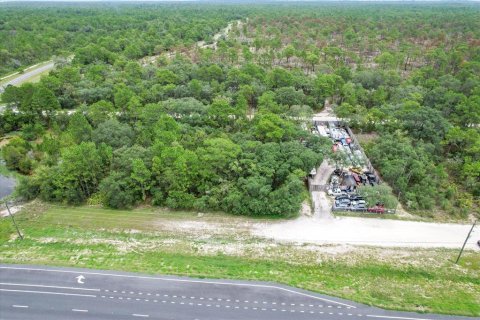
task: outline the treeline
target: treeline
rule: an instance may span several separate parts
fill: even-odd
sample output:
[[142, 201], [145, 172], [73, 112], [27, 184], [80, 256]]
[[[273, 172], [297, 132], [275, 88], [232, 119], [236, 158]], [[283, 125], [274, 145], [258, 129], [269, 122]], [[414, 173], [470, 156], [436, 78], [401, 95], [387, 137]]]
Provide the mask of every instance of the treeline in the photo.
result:
[[[239, 68], [213, 64], [200, 65], [177, 59], [161, 68], [149, 67], [142, 68], [137, 62], [130, 61], [125, 65], [111, 65], [104, 62], [84, 65], [76, 60], [74, 66], [67, 66], [53, 72], [38, 83], [6, 88], [3, 98], [10, 108], [1, 116], [4, 132], [21, 129], [23, 134], [12, 139], [1, 151], [8, 167], [27, 175], [21, 182], [17, 193], [28, 200], [37, 197], [50, 201], [78, 204], [87, 202], [100, 203], [115, 208], [130, 207], [143, 202], [175, 208], [188, 208], [222, 210], [236, 214], [292, 216], [298, 213], [301, 202], [305, 199], [304, 188], [305, 176], [314, 167], [319, 165], [329, 147], [329, 142], [311, 134], [299, 125], [305, 121], [296, 119], [311, 117], [312, 109], [301, 103], [315, 98], [301, 89], [302, 78], [297, 79], [283, 69], [269, 71], [251, 64]], [[78, 107], [78, 111], [71, 115], [66, 112], [70, 107]], [[257, 112], [252, 120], [247, 115], [252, 111], [252, 104]], [[250, 83], [256, 83], [258, 87], [252, 88]]]
[[102, 54], [106, 60], [118, 55], [131, 59], [135, 59], [172, 50], [178, 47], [188, 46], [200, 40], [207, 40], [222, 28], [230, 21], [243, 17], [246, 9], [239, 7], [224, 7], [208, 5], [180, 4], [91, 3], [87, 4], [59, 3], [37, 3], [21, 4], [1, 3], [0, 8], [0, 76], [16, 70], [20, 70], [32, 64], [51, 59], [53, 55], [69, 56], [79, 48], [78, 58], [86, 62], [94, 55]]
[[480, 6], [471, 4], [384, 4], [350, 4], [346, 6], [333, 4], [308, 4], [296, 7], [286, 5], [270, 12], [256, 12], [250, 15], [249, 22], [238, 26], [213, 55], [217, 61], [235, 64], [253, 62], [266, 68], [299, 70], [312, 75], [324, 94], [333, 104], [337, 115], [348, 120], [354, 129], [363, 133], [374, 133], [379, 137], [365, 146], [368, 155], [384, 180], [392, 186], [394, 192], [408, 209], [433, 212], [440, 210], [452, 214], [466, 215], [478, 211], [480, 194], [480, 23]]
[[[76, 55], [71, 63], [62, 65], [39, 83], [7, 88], [1, 99], [10, 107], [1, 115], [0, 128], [2, 133], [21, 131], [1, 152], [9, 167], [28, 176], [20, 185], [20, 193], [27, 198], [38, 196], [48, 200], [75, 203], [90, 201], [116, 207], [132, 206], [143, 201], [172, 207], [220, 209], [241, 214], [294, 214], [302, 201], [302, 177], [327, 154], [328, 143], [310, 135], [302, 119], [308, 119], [314, 110], [320, 110], [328, 98], [338, 116], [347, 119], [357, 132], [370, 133], [377, 138], [364, 146], [375, 167], [408, 209], [465, 215], [478, 209], [480, 193], [480, 46], [479, 5], [460, 4], [323, 4], [239, 6], [139, 5], [119, 5], [114, 14], [100, 5], [81, 5], [57, 9], [71, 23], [82, 20], [88, 26], [89, 16], [105, 16], [112, 20], [91, 32], [71, 31], [78, 41], [74, 47], [64, 44]], [[215, 50], [198, 48], [193, 42], [210, 36], [230, 21], [245, 17], [224, 39], [220, 39]], [[151, 65], [141, 66], [139, 56], [173, 50], [177, 55], [162, 54]], [[177, 27], [184, 32], [170, 32], [175, 44], [166, 46], [168, 35], [148, 31]], [[8, 24], [15, 24], [14, 18], [26, 8], [8, 8]], [[51, 7], [31, 13], [28, 19], [54, 13]], [[35, 37], [25, 37], [25, 44], [33, 45]], [[40, 29], [32, 29], [32, 34], [43, 34]], [[45, 26], [57, 23], [50, 19]], [[196, 34], [186, 35], [187, 28]]]

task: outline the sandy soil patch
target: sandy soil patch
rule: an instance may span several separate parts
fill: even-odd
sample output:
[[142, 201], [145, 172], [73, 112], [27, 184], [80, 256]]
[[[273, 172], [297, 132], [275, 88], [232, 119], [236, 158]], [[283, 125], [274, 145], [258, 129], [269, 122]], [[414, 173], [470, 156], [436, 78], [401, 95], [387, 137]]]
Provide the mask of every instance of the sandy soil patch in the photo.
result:
[[[342, 217], [322, 220], [313, 218], [302, 217], [295, 220], [276, 223], [265, 223], [254, 226], [251, 234], [280, 241], [300, 243], [367, 245], [385, 247], [399, 247], [460, 248], [471, 226], [466, 224], [449, 224], [377, 219]], [[476, 244], [478, 236], [469, 238], [466, 248], [480, 250]]]

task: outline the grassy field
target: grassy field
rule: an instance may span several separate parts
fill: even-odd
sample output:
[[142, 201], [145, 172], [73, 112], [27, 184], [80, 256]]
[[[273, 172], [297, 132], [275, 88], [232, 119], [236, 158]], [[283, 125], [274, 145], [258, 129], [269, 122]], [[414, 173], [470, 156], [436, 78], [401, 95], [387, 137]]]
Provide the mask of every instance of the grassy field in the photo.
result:
[[16, 217], [26, 238], [22, 241], [17, 239], [9, 220], [0, 218], [0, 261], [6, 263], [41, 264], [132, 271], [161, 274], [173, 274], [200, 277], [265, 280], [273, 281], [391, 309], [480, 316], [480, 254], [467, 251], [459, 266], [451, 263], [457, 252], [446, 250], [360, 247], [356, 246], [327, 246], [279, 244], [269, 240], [252, 237], [248, 231], [252, 226], [275, 221], [231, 216], [219, 213], [180, 212], [148, 208], [131, 211], [119, 211], [88, 207], [68, 207], [50, 206], [37, 202], [28, 207]]

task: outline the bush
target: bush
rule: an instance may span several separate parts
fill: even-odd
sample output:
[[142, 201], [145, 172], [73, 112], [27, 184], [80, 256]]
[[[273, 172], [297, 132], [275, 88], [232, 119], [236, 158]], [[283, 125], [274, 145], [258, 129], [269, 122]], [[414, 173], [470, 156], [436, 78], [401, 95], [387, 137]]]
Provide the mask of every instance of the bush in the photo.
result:
[[369, 206], [373, 206], [377, 203], [383, 203], [386, 208], [392, 208], [390, 209], [396, 208], [398, 202], [396, 197], [392, 193], [392, 189], [388, 185], [384, 184], [379, 184], [381, 185], [377, 185], [371, 186], [370, 185], [364, 186], [360, 186], [358, 189], [358, 193], [365, 198]]

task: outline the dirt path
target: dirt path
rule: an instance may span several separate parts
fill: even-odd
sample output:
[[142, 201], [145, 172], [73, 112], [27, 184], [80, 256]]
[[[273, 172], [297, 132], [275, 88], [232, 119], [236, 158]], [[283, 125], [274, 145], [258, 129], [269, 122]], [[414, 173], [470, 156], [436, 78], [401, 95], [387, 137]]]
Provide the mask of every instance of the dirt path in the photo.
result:
[[213, 36], [213, 43], [209, 44], [207, 44], [204, 40], [197, 42], [197, 46], [200, 48], [211, 48], [215, 50], [217, 49], [217, 44], [219, 39], [224, 36], [226, 37], [231, 30], [233, 26], [234, 23], [242, 24], [240, 20], [238, 20], [234, 22], [231, 22], [223, 29], [219, 32]]
[[[209, 44], [206, 43], [205, 40], [197, 41], [196, 46], [203, 49], [207, 48], [211, 48], [215, 50], [217, 49], [217, 44], [219, 39], [224, 36], [226, 37], [233, 27], [234, 23], [238, 23], [239, 27], [243, 24], [241, 20], [237, 20], [229, 23], [228, 25], [213, 36], [213, 43]], [[169, 59], [173, 58], [176, 54], [173, 50], [172, 52], [168, 52], [156, 55], [143, 57], [139, 61], [142, 66], [146, 66], [146, 65], [155, 63], [158, 58], [162, 55], [165, 54]]]
[[339, 121], [340, 119], [336, 117], [336, 116], [328, 99], [327, 99], [324, 104], [324, 109], [320, 112], [316, 114], [313, 115], [313, 121], [322, 121], [326, 122], [333, 121]]
[[[333, 219], [334, 217], [331, 211], [331, 203], [325, 191], [312, 191], [311, 195], [314, 208], [314, 217], [322, 219]], [[330, 176], [334, 171], [334, 167], [329, 164], [325, 159], [317, 170], [317, 174], [314, 176], [313, 183], [319, 185], [326, 185]]]

